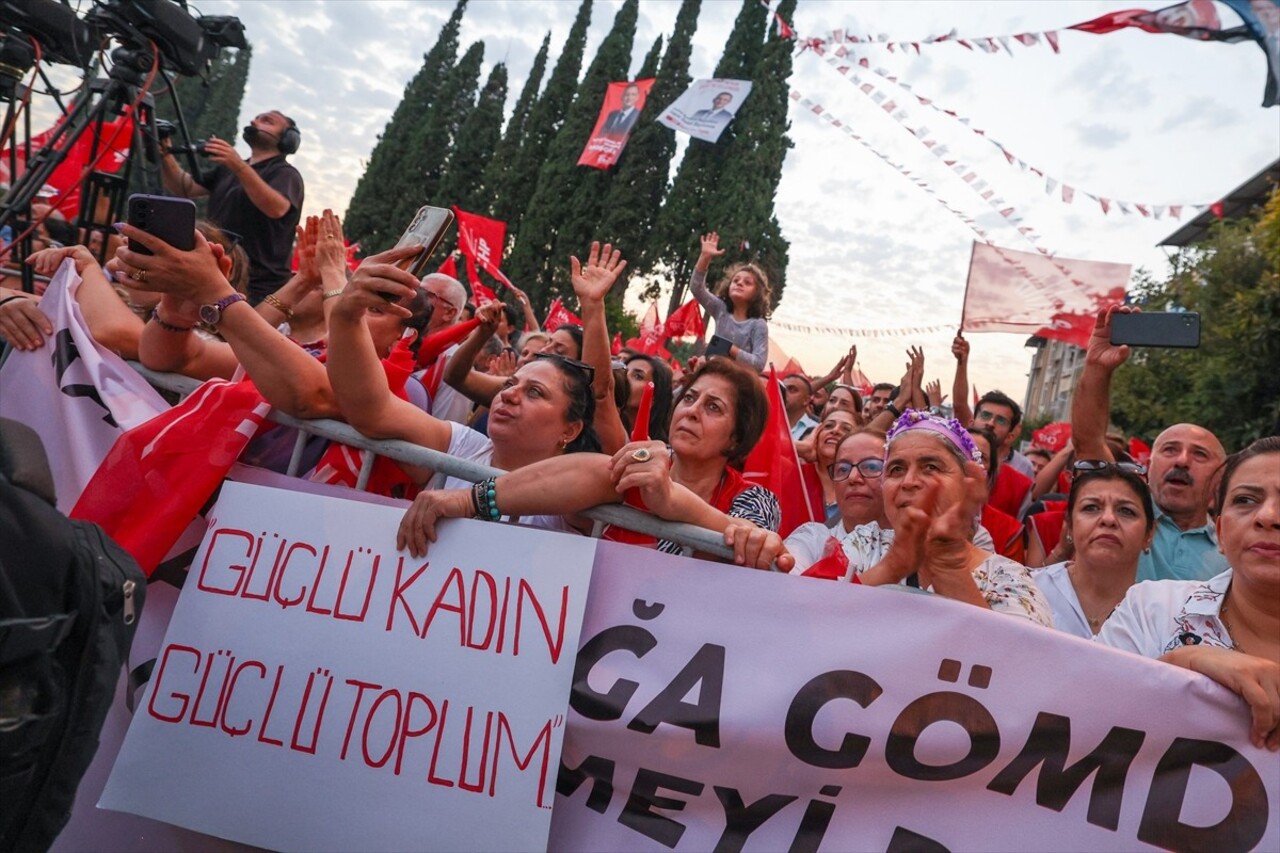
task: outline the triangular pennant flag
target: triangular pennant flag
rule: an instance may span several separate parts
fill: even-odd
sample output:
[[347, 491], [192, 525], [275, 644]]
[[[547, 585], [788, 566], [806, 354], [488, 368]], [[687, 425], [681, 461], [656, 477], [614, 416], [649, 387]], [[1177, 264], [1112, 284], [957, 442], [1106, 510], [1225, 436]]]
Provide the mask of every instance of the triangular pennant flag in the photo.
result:
[[1058, 33], [1055, 31], [1048, 31], [1043, 34], [1055, 54], [1061, 53], [1060, 52]]
[[1075, 190], [1070, 185], [1062, 184], [1061, 194], [1063, 202], [1069, 204], [1073, 202]]

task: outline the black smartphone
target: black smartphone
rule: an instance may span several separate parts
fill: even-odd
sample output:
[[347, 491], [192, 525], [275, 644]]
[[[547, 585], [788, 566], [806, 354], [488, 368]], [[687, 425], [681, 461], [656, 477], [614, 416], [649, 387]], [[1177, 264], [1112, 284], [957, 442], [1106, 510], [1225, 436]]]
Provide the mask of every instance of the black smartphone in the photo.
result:
[[1112, 344], [1147, 347], [1196, 348], [1200, 345], [1200, 314], [1192, 312], [1155, 312], [1151, 313], [1112, 313], [1110, 340]]
[[[192, 200], [182, 198], [143, 194], [132, 194], [128, 200], [128, 223], [182, 251], [190, 251], [195, 248], [196, 206]], [[137, 242], [130, 244], [130, 249], [140, 254], [154, 254], [149, 249]]]
[[715, 356], [729, 356], [732, 343], [731, 341], [718, 335], [712, 335], [705, 351], [705, 356], [709, 358]]
[[396, 244], [395, 248], [413, 245], [422, 246], [421, 252], [409, 259], [399, 262], [400, 266], [420, 279], [425, 273], [430, 257], [444, 237], [455, 218], [452, 210], [445, 208], [423, 206], [416, 213], [412, 221]]

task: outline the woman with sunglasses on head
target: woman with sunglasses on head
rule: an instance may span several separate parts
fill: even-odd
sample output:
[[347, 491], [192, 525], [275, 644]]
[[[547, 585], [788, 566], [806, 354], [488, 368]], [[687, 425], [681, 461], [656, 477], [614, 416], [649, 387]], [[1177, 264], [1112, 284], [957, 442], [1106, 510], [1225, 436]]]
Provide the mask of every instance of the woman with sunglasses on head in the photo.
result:
[[1059, 629], [1087, 639], [1098, 633], [1136, 579], [1139, 554], [1150, 545], [1153, 533], [1154, 511], [1149, 488], [1136, 466], [1087, 461], [1082, 461], [1076, 469], [1068, 497], [1064, 527], [1066, 540], [1073, 546], [1074, 558], [1050, 565], [1033, 573], [1033, 578], [1053, 609], [1055, 624]]
[[1216, 490], [1217, 514], [1215, 524], [1219, 547], [1230, 568], [1206, 581], [1155, 580], [1134, 584], [1095, 638], [1103, 644], [1181, 666], [1207, 676], [1241, 696], [1252, 711], [1251, 741], [1256, 747], [1280, 751], [1280, 436], [1259, 439], [1245, 449], [1231, 456], [1222, 464]]
[[[725, 534], [726, 544], [733, 546], [737, 564], [767, 569], [777, 556], [780, 569], [789, 569], [790, 562], [775, 531], [782, 518], [776, 495], [747, 481], [739, 471], [748, 454], [764, 431], [769, 404], [757, 375], [727, 359], [710, 359], [691, 375], [675, 407], [670, 426], [670, 445], [654, 441], [631, 442], [612, 455], [580, 454], [571, 459], [550, 459], [489, 481], [493, 495], [488, 507], [507, 513], [549, 513], [571, 515], [601, 504], [625, 502], [646, 509], [661, 518], [689, 523]], [[397, 542], [415, 555], [425, 553], [439, 519], [476, 516], [485, 510], [471, 489], [420, 493], [402, 522]], [[668, 553], [680, 553], [679, 544], [607, 528], [605, 538], [652, 546]]]
[[[404, 298], [417, 290], [417, 279], [394, 263], [412, 256], [417, 247], [393, 249], [362, 265], [332, 309], [330, 320], [330, 358], [327, 365], [334, 392], [351, 425], [370, 438], [396, 438], [509, 471], [565, 454], [598, 448], [591, 425], [594, 406], [589, 367], [549, 351], [540, 353], [505, 380], [490, 407], [487, 437], [457, 423], [440, 420], [392, 394], [365, 327], [370, 311], [385, 310], [402, 317], [407, 311], [396, 303], [388, 303], [383, 294]], [[521, 518], [526, 523], [553, 529], [571, 529], [561, 517], [552, 517]], [[430, 471], [405, 465], [405, 470], [421, 483], [430, 476]], [[470, 489], [470, 484], [452, 477], [446, 480], [446, 487]]]

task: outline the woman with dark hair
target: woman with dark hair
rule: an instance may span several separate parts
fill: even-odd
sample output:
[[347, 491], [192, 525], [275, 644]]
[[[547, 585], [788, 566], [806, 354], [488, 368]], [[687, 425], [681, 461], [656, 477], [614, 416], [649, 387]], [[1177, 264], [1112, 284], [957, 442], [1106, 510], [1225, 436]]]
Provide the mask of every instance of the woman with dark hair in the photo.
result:
[[[739, 468], [763, 433], [769, 404], [757, 376], [727, 359], [712, 359], [692, 375], [674, 410], [670, 427], [670, 445], [655, 441], [629, 443], [612, 456], [583, 454], [570, 459], [550, 459], [489, 481], [494, 506], [506, 513], [574, 514], [598, 504], [627, 502], [647, 509], [660, 517], [724, 532], [738, 563], [765, 569], [759, 558], [762, 553], [778, 554], [782, 544], [775, 532], [782, 515], [776, 498], [770, 491], [745, 481]], [[421, 492], [401, 523], [398, 545], [419, 556], [434, 538], [438, 519], [477, 515], [477, 507], [471, 490]], [[652, 545], [665, 552], [679, 553], [677, 544], [615, 530], [606, 530], [606, 538]], [[789, 556], [779, 566], [789, 569]]]
[[1257, 747], [1280, 751], [1280, 436], [1260, 439], [1222, 464], [1217, 486], [1215, 527], [1219, 546], [1230, 568], [1207, 581], [1155, 580], [1133, 585], [1096, 637], [1097, 642], [1187, 668], [1207, 676], [1240, 695], [1252, 711], [1251, 742]]
[[[473, 366], [484, 346], [497, 332], [504, 310], [502, 303], [490, 303], [476, 313], [480, 323], [450, 356], [443, 373], [444, 382], [480, 406], [489, 406], [495, 395], [504, 387], [506, 377], [477, 371]], [[573, 360], [581, 359], [583, 335], [581, 327], [564, 324], [548, 336], [545, 344], [538, 352], [561, 355]]]
[[759, 372], [764, 370], [768, 353], [768, 319], [771, 303], [771, 292], [767, 275], [757, 265], [748, 263], [736, 264], [727, 270], [714, 294], [707, 288], [706, 277], [711, 261], [725, 253], [718, 246], [718, 233], [712, 232], [701, 237], [701, 249], [690, 283], [691, 291], [698, 302], [716, 321], [716, 335], [731, 341], [729, 357]]
[[645, 354], [635, 354], [625, 361], [625, 375], [628, 391], [625, 403], [621, 408], [624, 425], [629, 431], [633, 429], [646, 386], [652, 382], [653, 388], [650, 405], [649, 436], [652, 440], [666, 441], [673, 407], [673, 374], [668, 364], [661, 359]]
[[1065, 520], [1066, 536], [1074, 545], [1074, 559], [1050, 565], [1033, 573], [1033, 578], [1053, 609], [1055, 625], [1059, 629], [1087, 639], [1096, 635], [1136, 580], [1139, 554], [1150, 545], [1154, 528], [1154, 510], [1149, 488], [1140, 474], [1114, 463], [1083, 461], [1077, 464], [1068, 498]]
[[[838, 493], [830, 472], [835, 461], [837, 451], [842, 441], [857, 431], [860, 426], [856, 413], [840, 408], [832, 409], [828, 403], [827, 411], [818, 426], [814, 428], [811, 439], [812, 443], [813, 463], [802, 463], [807, 479], [811, 482], [816, 480], [821, 491], [821, 498], [824, 508], [824, 518], [829, 522], [839, 518]], [[818, 498], [816, 488], [812, 494]]]
[[[1025, 565], [1026, 551], [1026, 534], [1024, 525], [1012, 516], [987, 502], [983, 503], [980, 520], [981, 524], [992, 536], [995, 552]], [[998, 445], [994, 432], [988, 427], [969, 426], [966, 431], [980, 442], [981, 464], [986, 471], [988, 490], [994, 489], [1001, 463], [999, 459]]]
[[[365, 327], [370, 311], [385, 310], [404, 318], [408, 310], [383, 298], [384, 292], [403, 300], [417, 291], [417, 279], [394, 263], [413, 255], [413, 246], [389, 251], [364, 262], [332, 310], [330, 318], [330, 358], [327, 366], [334, 391], [350, 425], [371, 438], [396, 438], [509, 471], [566, 454], [599, 449], [591, 424], [594, 412], [590, 367], [563, 356], [543, 351], [508, 378], [490, 406], [487, 437], [455, 422], [440, 420], [392, 394]], [[572, 529], [559, 517], [524, 518], [525, 523], [562, 530]], [[431, 472], [405, 464], [404, 469], [420, 483], [425, 482]], [[471, 485], [452, 477], [445, 484], [448, 489]]]
[[858, 426], [862, 426], [865, 422], [863, 410], [863, 402], [859, 393], [852, 385], [844, 384], [837, 384], [830, 392], [822, 413], [824, 418], [831, 411], [839, 410], [848, 412], [854, 415]]

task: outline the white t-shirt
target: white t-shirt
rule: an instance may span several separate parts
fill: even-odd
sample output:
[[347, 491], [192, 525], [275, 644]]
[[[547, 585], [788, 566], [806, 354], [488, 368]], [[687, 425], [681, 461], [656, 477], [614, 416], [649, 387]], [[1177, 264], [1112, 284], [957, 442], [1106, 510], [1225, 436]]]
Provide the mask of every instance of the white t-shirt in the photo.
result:
[[[470, 399], [441, 379], [438, 387], [431, 396], [429, 413], [438, 419], [463, 424], [469, 420], [472, 406]], [[459, 348], [461, 344], [455, 344], [444, 350], [438, 357], [446, 363]]]
[[1205, 645], [1232, 649], [1234, 644], [1220, 616], [1222, 603], [1232, 580], [1232, 569], [1228, 570], [1205, 581], [1183, 581], [1167, 580], [1145, 581], [1134, 585], [1094, 639], [1103, 644], [1139, 654], [1149, 658], [1156, 658], [1183, 645]]
[[[447, 453], [451, 456], [487, 465], [491, 464], [493, 444], [489, 438], [459, 423], [451, 422], [451, 438]], [[578, 531], [571, 527], [561, 515], [538, 515], [512, 518], [504, 515], [501, 520], [517, 522], [528, 526], [576, 534]], [[470, 489], [474, 483], [460, 478], [450, 476], [445, 478], [442, 488], [449, 489]], [[501, 491], [496, 497], [501, 507]]]

